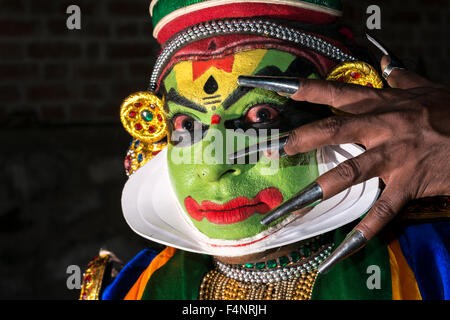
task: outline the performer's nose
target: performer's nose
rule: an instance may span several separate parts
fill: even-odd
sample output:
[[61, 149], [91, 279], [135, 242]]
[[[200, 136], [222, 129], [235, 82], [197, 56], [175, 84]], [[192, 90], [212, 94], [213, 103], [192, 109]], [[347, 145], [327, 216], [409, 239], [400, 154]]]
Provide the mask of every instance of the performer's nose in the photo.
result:
[[238, 168], [233, 168], [233, 166], [221, 165], [210, 165], [206, 166], [201, 166], [197, 168], [197, 174], [200, 178], [206, 182], [214, 182], [219, 181], [219, 180], [229, 176], [232, 175], [236, 176], [241, 174], [241, 170]]

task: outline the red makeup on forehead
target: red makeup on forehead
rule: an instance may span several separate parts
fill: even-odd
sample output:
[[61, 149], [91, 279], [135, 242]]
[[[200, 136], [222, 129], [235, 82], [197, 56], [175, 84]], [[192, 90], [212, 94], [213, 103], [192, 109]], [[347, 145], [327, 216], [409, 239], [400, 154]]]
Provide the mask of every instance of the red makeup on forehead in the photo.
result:
[[194, 81], [212, 67], [216, 67], [217, 69], [222, 70], [229, 73], [232, 72], [234, 61], [234, 55], [230, 55], [220, 59], [200, 60], [192, 62], [193, 77], [193, 81]]
[[218, 124], [220, 123], [221, 119], [221, 117], [219, 115], [215, 114], [211, 117], [211, 125]]

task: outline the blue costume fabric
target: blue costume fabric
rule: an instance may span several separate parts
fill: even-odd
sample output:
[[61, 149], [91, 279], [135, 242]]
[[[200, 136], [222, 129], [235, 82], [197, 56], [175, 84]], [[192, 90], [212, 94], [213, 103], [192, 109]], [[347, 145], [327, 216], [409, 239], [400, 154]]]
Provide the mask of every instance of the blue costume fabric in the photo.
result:
[[125, 266], [111, 284], [108, 285], [104, 290], [102, 294], [102, 300], [122, 300], [134, 284], [138, 279], [142, 272], [146, 269], [153, 259], [159, 252], [155, 250], [149, 249], [145, 249], [140, 252], [128, 263]]
[[400, 245], [405, 258], [415, 275], [423, 300], [446, 300], [450, 299], [450, 256], [449, 252], [450, 246], [450, 222], [435, 222], [433, 223], [420, 224], [407, 226], [399, 238]]

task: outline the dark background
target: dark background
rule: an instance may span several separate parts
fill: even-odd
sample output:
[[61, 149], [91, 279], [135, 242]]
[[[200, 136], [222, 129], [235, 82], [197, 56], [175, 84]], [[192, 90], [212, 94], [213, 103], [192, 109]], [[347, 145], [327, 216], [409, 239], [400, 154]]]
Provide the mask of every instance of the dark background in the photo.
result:
[[[0, 0], [0, 155], [0, 299], [77, 299], [80, 292], [66, 288], [66, 270], [69, 265], [78, 265], [83, 269], [100, 248], [112, 250], [124, 261], [128, 261], [140, 250], [149, 246], [158, 247], [131, 232], [122, 216], [120, 201], [122, 187], [127, 179], [123, 167], [123, 161], [130, 139], [119, 123], [119, 109], [122, 99], [129, 94], [146, 88], [159, 47], [152, 37], [152, 26], [148, 11], [149, 0], [136, 0], [84, 1]], [[367, 18], [366, 9], [368, 5], [377, 4], [381, 7], [382, 29], [373, 33], [385, 42], [411, 69], [442, 83], [450, 84], [449, 43], [450, 8], [448, 0], [378, 1], [344, 0], [344, 21], [351, 25], [357, 36], [363, 34]], [[73, 3], [81, 7], [81, 30], [67, 30], [66, 25], [66, 8]]]

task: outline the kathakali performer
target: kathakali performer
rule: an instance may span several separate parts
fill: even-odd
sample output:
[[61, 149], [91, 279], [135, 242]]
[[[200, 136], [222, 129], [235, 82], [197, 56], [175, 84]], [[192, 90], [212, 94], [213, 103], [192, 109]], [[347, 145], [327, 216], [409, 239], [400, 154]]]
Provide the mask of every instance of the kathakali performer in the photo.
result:
[[[155, 38], [163, 46], [151, 76], [148, 90], [135, 93], [126, 98], [121, 108], [121, 121], [133, 138], [124, 164], [129, 178], [123, 190], [122, 205], [126, 221], [135, 232], [148, 239], [168, 246], [160, 252], [147, 248], [125, 265], [114, 279], [107, 281], [105, 276], [113, 257], [104, 251], [87, 266], [80, 299], [274, 299], [295, 300], [318, 299], [446, 299], [450, 298], [448, 197], [436, 197], [409, 202], [395, 220], [353, 254], [322, 273], [319, 267], [342, 242], [374, 204], [384, 187], [375, 174], [325, 198], [315, 180], [345, 161], [364, 154], [363, 143], [335, 143], [300, 152], [275, 152], [274, 145], [282, 151], [290, 131], [327, 118], [344, 119], [348, 110], [317, 100], [291, 98], [281, 92], [293, 94], [298, 89], [292, 79], [324, 80], [348, 87], [382, 92], [387, 85], [364, 50], [357, 47], [349, 30], [340, 26], [341, 5], [339, 0], [154, 0], [150, 6]], [[290, 212], [270, 219], [270, 214], [281, 205], [298, 198], [305, 187], [314, 197], [292, 204]], [[264, 79], [264, 86], [252, 85], [252, 79]]]

